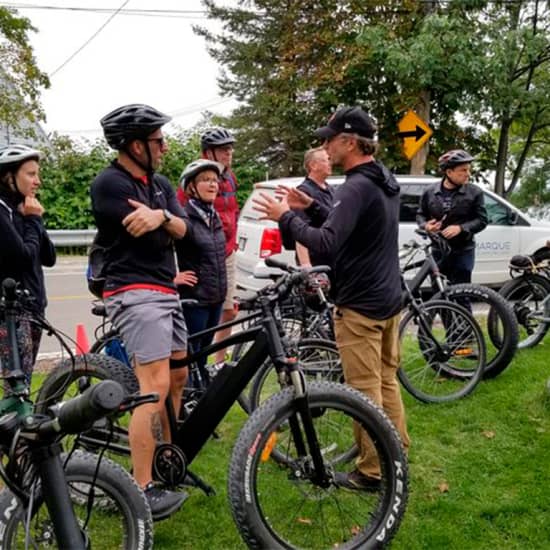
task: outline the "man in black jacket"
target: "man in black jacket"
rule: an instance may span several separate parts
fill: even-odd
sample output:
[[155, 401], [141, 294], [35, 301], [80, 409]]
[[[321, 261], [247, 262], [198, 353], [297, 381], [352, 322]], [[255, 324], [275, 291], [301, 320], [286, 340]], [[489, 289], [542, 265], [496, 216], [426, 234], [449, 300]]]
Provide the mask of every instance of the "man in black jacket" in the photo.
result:
[[101, 123], [108, 144], [118, 151], [117, 159], [97, 176], [91, 186], [92, 208], [98, 230], [98, 243], [107, 248], [103, 297], [109, 317], [121, 335], [133, 365], [141, 393], [158, 392], [160, 402], [142, 405], [133, 412], [129, 427], [129, 438], [134, 478], [144, 488], [154, 520], [167, 518], [182, 505], [187, 494], [164, 490], [152, 484], [152, 465], [156, 441], [169, 439], [168, 423], [165, 411], [165, 402], [170, 396], [177, 412], [187, 377], [187, 368], [182, 367], [187, 347], [187, 331], [174, 280], [176, 273], [173, 239], [184, 237], [186, 230], [183, 214], [169, 181], [155, 172], [168, 149], [161, 127], [171, 119], [148, 105], [133, 104], [120, 107], [102, 118]]
[[[308, 195], [320, 204], [325, 206], [329, 209], [332, 209], [333, 199], [333, 191], [326, 181], [326, 179], [331, 173], [331, 164], [326, 150], [322, 147], [307, 150], [304, 156], [304, 165], [307, 175], [306, 179], [296, 188]], [[314, 253], [310, 253], [308, 249], [300, 243], [296, 243], [296, 251], [297, 263], [302, 266], [309, 267], [313, 265], [320, 265]], [[302, 210], [296, 210], [296, 213], [304, 219], [308, 225], [319, 228], [322, 223], [318, 224], [312, 219]]]
[[[400, 358], [398, 328], [401, 306], [401, 286], [398, 251], [399, 186], [389, 170], [374, 158], [376, 126], [371, 117], [359, 107], [346, 107], [337, 111], [325, 126], [317, 130], [317, 135], [322, 138], [332, 164], [343, 167], [346, 177], [345, 182], [335, 193], [334, 204], [321, 228], [312, 228], [289, 209], [288, 200], [294, 207], [301, 205], [313, 217], [320, 217], [328, 211], [299, 190], [290, 190], [288, 198], [279, 202], [264, 193], [256, 202], [257, 209], [270, 219], [277, 221], [283, 234], [287, 233], [317, 255], [322, 263], [328, 263], [332, 269], [336, 340], [341, 356], [346, 382], [370, 397], [384, 409], [397, 428], [405, 448], [409, 446], [404, 410], [396, 374]], [[364, 431], [355, 426], [355, 437], [360, 450], [355, 469], [349, 473], [335, 473], [335, 484], [353, 490], [376, 491], [380, 490], [380, 466], [370, 440]]]
[[470, 283], [475, 259], [475, 246], [474, 235], [486, 227], [488, 220], [483, 198], [483, 192], [475, 185], [468, 185], [470, 174], [470, 167], [473, 157], [463, 150], [450, 150], [439, 158], [439, 166], [444, 175], [442, 181], [429, 187], [422, 195], [416, 221], [421, 228], [433, 233], [440, 233], [448, 242], [451, 251], [444, 257], [441, 252], [435, 251], [441, 272], [446, 276], [451, 284]]

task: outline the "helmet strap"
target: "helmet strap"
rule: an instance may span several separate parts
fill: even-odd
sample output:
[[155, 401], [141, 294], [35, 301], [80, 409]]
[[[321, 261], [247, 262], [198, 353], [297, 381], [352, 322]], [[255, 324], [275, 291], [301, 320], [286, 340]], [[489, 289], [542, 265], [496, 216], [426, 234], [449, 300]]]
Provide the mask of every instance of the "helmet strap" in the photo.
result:
[[454, 181], [448, 175], [445, 170], [445, 175], [444, 180], [448, 182], [453, 188], [457, 188], [460, 187], [461, 184]]
[[147, 164], [144, 163], [139, 159], [131, 152], [129, 147], [125, 147], [124, 150], [128, 157], [146, 173], [147, 179], [150, 184], [154, 173], [154, 169], [152, 166], [152, 160], [149, 145], [146, 140], [139, 140], [144, 144], [147, 156]]

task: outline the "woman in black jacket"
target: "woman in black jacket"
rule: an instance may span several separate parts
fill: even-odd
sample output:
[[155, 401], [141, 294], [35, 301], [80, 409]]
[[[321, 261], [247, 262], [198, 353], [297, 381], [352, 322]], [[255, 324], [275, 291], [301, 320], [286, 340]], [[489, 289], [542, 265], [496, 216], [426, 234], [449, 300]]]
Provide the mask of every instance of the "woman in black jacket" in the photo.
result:
[[[181, 298], [197, 300], [197, 305], [182, 307], [190, 335], [217, 325], [219, 321], [227, 289], [227, 282], [225, 262], [225, 238], [221, 221], [213, 205], [219, 190], [218, 180], [223, 170], [223, 165], [217, 162], [205, 159], [200, 159], [190, 163], [183, 171], [180, 182], [189, 199], [184, 208], [187, 231], [184, 237], [176, 241], [176, 248], [179, 272], [175, 280]], [[194, 343], [192, 352], [211, 344], [213, 333]], [[205, 364], [205, 359], [200, 366]]]
[[[37, 315], [43, 315], [47, 302], [42, 266], [54, 266], [56, 259], [55, 249], [45, 230], [42, 219], [44, 209], [35, 196], [41, 184], [39, 173], [41, 152], [24, 145], [8, 145], [0, 150], [0, 282], [7, 278], [13, 278], [25, 289], [29, 291], [33, 299], [33, 308]], [[39, 348], [42, 330], [28, 319], [20, 319], [18, 323], [18, 336], [22, 368], [29, 381]], [[9, 362], [6, 328], [5, 323], [0, 323], [0, 358], [5, 369]]]

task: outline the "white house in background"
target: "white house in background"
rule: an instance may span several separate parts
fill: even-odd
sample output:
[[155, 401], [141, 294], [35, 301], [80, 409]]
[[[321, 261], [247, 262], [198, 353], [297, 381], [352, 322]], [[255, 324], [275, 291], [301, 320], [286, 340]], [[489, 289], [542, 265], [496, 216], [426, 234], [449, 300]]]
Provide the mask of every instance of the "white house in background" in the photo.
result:
[[[15, 129], [0, 123], [0, 148], [11, 143], [19, 143], [28, 145], [32, 147], [42, 148], [46, 148], [50, 147], [50, 142], [43, 128], [37, 123], [32, 123], [27, 120], [21, 120], [21, 129]], [[30, 127], [34, 132], [34, 137], [27, 136], [25, 130], [29, 129]]]

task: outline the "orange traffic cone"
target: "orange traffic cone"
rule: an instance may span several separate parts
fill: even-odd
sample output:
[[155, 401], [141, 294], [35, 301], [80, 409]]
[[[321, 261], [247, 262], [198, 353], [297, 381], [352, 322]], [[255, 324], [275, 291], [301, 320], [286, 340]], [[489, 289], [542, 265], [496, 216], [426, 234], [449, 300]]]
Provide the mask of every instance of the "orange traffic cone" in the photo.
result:
[[82, 324], [77, 324], [76, 329], [76, 355], [82, 355], [88, 353], [90, 348], [89, 342], [86, 333], [85, 326]]

